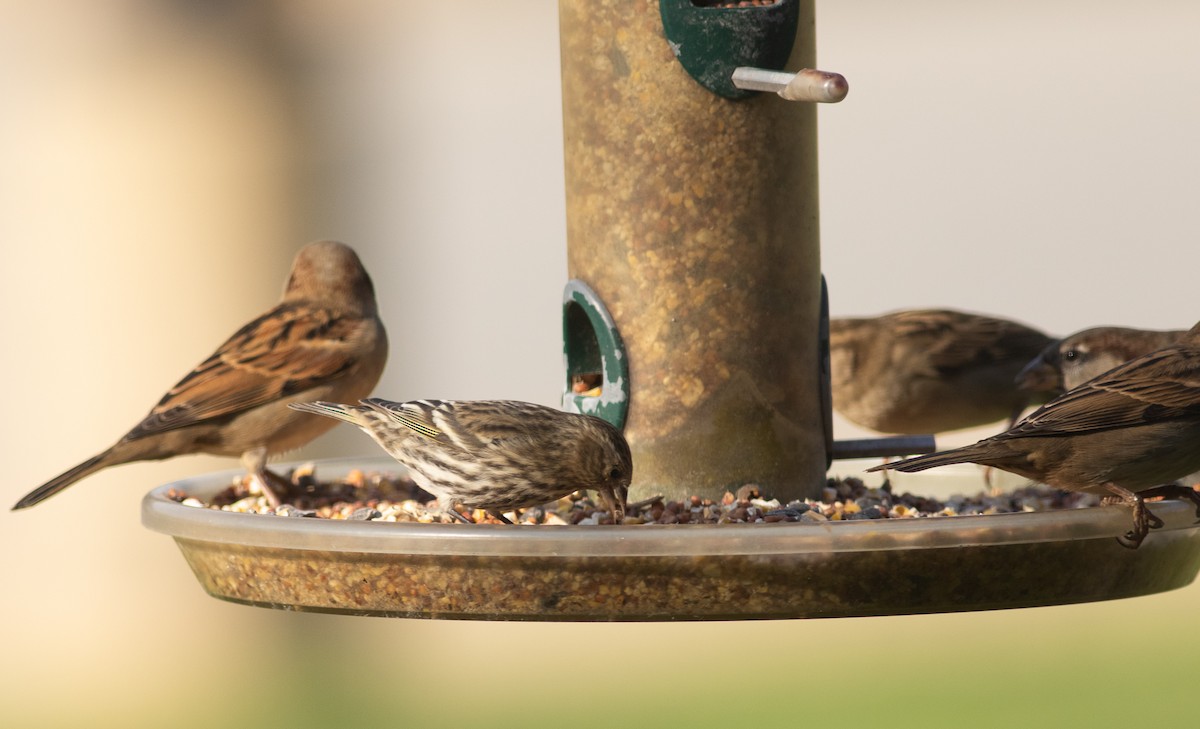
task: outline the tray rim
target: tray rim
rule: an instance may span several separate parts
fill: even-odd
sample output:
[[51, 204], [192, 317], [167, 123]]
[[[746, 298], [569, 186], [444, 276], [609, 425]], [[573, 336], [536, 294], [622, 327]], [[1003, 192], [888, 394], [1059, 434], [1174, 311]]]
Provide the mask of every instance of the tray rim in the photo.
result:
[[[174, 537], [248, 547], [369, 554], [522, 557], [676, 557], [769, 555], [931, 549], [1056, 542], [1119, 536], [1130, 528], [1129, 508], [1106, 506], [1036, 512], [814, 523], [580, 526], [555, 525], [437, 524], [314, 519], [239, 513], [185, 505], [165, 497], [170, 489], [181, 489], [203, 498], [222, 490], [242, 471], [234, 469], [183, 478], [154, 488], [142, 499], [141, 516], [145, 528]], [[403, 472], [403, 467], [389, 458], [359, 457], [304, 461], [282, 465], [313, 464], [321, 476], [340, 476], [351, 470]], [[1148, 540], [1163, 532], [1199, 528], [1192, 505], [1177, 501], [1162, 501], [1149, 506], [1166, 524], [1149, 535]]]

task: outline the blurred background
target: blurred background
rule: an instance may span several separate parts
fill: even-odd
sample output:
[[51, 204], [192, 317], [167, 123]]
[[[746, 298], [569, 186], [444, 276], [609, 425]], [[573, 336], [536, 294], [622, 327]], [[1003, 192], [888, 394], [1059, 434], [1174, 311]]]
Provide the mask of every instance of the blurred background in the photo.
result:
[[[376, 281], [393, 351], [378, 393], [393, 399], [504, 397], [556, 404], [560, 396], [560, 293], [566, 277], [557, 11], [553, 0], [436, 3], [191, 0], [0, 3], [0, 242], [4, 398], [5, 504], [115, 440], [142, 417], [165, 390], [239, 326], [277, 300], [293, 252], [310, 239], [336, 238], [356, 246]], [[793, 726], [798, 720], [835, 725], [945, 726], [1185, 725], [1194, 713], [1189, 679], [1200, 645], [1192, 628], [1200, 587], [1112, 603], [960, 615], [748, 623], [595, 625], [434, 622], [291, 614], [225, 604], [204, 595], [169, 539], [139, 526], [139, 500], [148, 489], [179, 477], [237, 467], [232, 460], [189, 457], [110, 469], [30, 512], [0, 514], [0, 568], [8, 581], [0, 602], [0, 714], [6, 726], [609, 726]], [[830, 2], [817, 1], [819, 64], [850, 79], [849, 99], [819, 111], [823, 257], [835, 315], [866, 315], [915, 306], [949, 306], [1013, 317], [1060, 335], [1098, 323], [1184, 329], [1200, 318], [1194, 288], [1200, 257], [1200, 190], [1198, 4], [1165, 0], [1147, 5], [1107, 0], [982, 4], [938, 0]], [[368, 438], [340, 427], [295, 458], [377, 453]], [[839, 420], [838, 437], [858, 434]]]

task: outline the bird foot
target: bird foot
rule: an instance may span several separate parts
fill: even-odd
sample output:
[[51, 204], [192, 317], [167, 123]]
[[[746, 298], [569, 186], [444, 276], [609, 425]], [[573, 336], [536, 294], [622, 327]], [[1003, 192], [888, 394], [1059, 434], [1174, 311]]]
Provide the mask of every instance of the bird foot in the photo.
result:
[[1167, 498], [1186, 499], [1191, 501], [1196, 508], [1196, 515], [1199, 522], [1200, 520], [1200, 492], [1196, 491], [1193, 487], [1175, 483], [1156, 487], [1145, 491], [1140, 494], [1143, 498], [1162, 497]]
[[1102, 502], [1107, 504], [1118, 503], [1131, 505], [1133, 509], [1133, 529], [1116, 538], [1119, 544], [1130, 549], [1138, 549], [1151, 530], [1160, 528], [1165, 524], [1162, 520], [1151, 512], [1145, 504], [1144, 497], [1147, 492], [1139, 494], [1111, 484], [1107, 486], [1112, 496], [1102, 498]]
[[272, 509], [277, 509], [284, 503], [290, 492], [291, 483], [285, 478], [267, 469], [248, 473], [249, 480], [248, 487], [252, 492], [258, 490], [265, 498]]
[[[460, 523], [469, 524], [475, 524], [480, 523], [471, 516], [466, 515], [454, 508], [451, 507], [446, 509], [444, 513]], [[505, 524], [514, 524], [502, 512], [493, 509], [489, 509], [484, 512]]]
[[1134, 525], [1133, 529], [1121, 536], [1117, 537], [1117, 541], [1123, 546], [1130, 549], [1137, 549], [1151, 530], [1160, 528], [1165, 524], [1162, 520], [1151, 512], [1145, 505], [1142, 499], [1138, 497], [1134, 506]]
[[1145, 538], [1148, 532], [1139, 534], [1136, 530], [1132, 530], [1122, 535], [1115, 538], [1120, 545], [1126, 548], [1134, 550], [1138, 549]]

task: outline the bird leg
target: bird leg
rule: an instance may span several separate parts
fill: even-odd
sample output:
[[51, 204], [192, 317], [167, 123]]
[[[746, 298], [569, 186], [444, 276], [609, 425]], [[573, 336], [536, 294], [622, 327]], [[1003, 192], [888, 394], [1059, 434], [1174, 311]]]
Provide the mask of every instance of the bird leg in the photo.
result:
[[444, 508], [444, 513], [450, 516], [455, 520], [461, 523], [467, 524], [471, 524], [475, 523], [472, 519], [458, 511], [452, 505]]
[[1167, 498], [1187, 499], [1191, 501], [1196, 508], [1196, 516], [1200, 520], [1200, 493], [1191, 487], [1177, 483], [1173, 483], [1152, 488], [1141, 492], [1142, 498], [1162, 497]]
[[994, 474], [996, 469], [992, 466], [983, 466], [983, 479], [989, 495], [993, 497], [998, 497], [1003, 493], [1003, 489], [993, 483]]
[[261, 446], [242, 453], [241, 461], [248, 474], [249, 480], [248, 486], [252, 491], [256, 489], [261, 492], [273, 509], [277, 509], [284, 501], [280, 498], [280, 494], [286, 496], [291, 488], [288, 480], [266, 469], [267, 451], [265, 446]]
[[498, 520], [505, 524], [514, 524], [503, 513], [498, 510], [494, 509], [488, 509], [487, 513]]
[[1114, 484], [1106, 484], [1105, 488], [1113, 495], [1103, 499], [1103, 503], [1116, 503], [1133, 506], [1133, 529], [1121, 536], [1117, 537], [1117, 541], [1123, 546], [1130, 549], [1137, 549], [1144, 540], [1151, 529], [1161, 528], [1163, 524], [1161, 519], [1151, 513], [1146, 506], [1142, 496], [1129, 490]]
[[[443, 512], [461, 523], [468, 524], [473, 524], [478, 523], [472, 518], [460, 512], [451, 505]], [[505, 515], [498, 510], [494, 509], [486, 509], [487, 514], [506, 524], [514, 524]]]

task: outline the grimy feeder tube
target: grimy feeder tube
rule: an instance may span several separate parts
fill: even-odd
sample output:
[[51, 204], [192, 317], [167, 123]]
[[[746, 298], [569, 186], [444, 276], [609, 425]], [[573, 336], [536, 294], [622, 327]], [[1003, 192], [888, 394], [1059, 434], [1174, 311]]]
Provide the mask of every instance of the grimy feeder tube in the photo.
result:
[[[706, 88], [689, 41], [669, 41], [663, 30], [669, 4], [688, 14], [766, 11], [760, 7], [725, 9], [687, 0], [655, 0], [560, 0], [561, 42], [569, 276], [597, 298], [618, 331], [628, 394], [622, 413], [635, 464], [631, 501], [654, 494], [719, 496], [727, 489], [753, 482], [782, 500], [818, 495], [827, 468], [818, 340], [821, 290], [818, 226], [816, 111], [812, 104], [787, 102], [772, 93]], [[771, 12], [786, 11], [794, 16], [783, 55], [789, 70], [814, 66], [813, 0], [780, 0]], [[599, 319], [569, 314], [564, 320], [567, 330]], [[568, 373], [586, 371], [567, 347]], [[730, 58], [727, 71], [754, 64]], [[613, 397], [611, 376], [598, 399]]]

